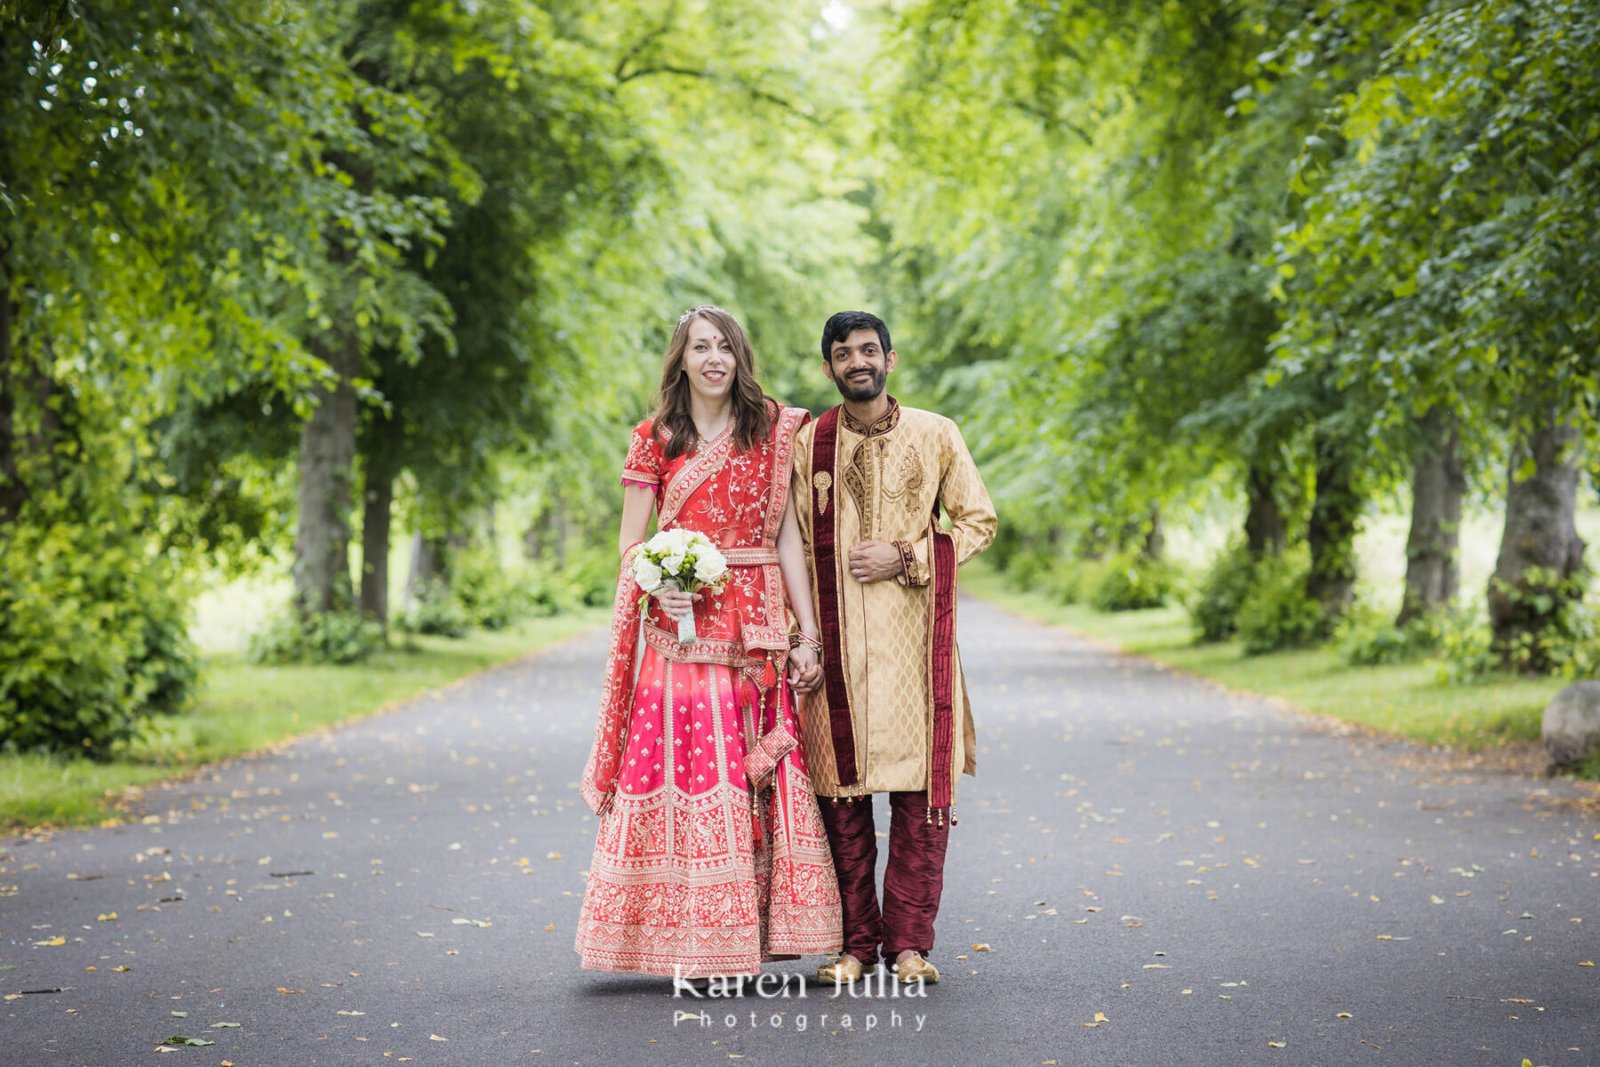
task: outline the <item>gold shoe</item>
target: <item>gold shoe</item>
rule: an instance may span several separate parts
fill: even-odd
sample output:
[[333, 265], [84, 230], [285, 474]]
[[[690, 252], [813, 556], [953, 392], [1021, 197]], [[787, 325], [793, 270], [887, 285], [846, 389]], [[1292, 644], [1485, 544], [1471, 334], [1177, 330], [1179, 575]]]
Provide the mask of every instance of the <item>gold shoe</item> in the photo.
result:
[[817, 981], [836, 985], [844, 985], [861, 980], [864, 970], [862, 963], [850, 953], [840, 953], [839, 955], [820, 966], [817, 972]]
[[939, 973], [936, 967], [919, 953], [913, 952], [895, 967], [897, 980], [902, 983], [910, 983], [919, 980], [927, 984], [936, 984], [939, 980]]

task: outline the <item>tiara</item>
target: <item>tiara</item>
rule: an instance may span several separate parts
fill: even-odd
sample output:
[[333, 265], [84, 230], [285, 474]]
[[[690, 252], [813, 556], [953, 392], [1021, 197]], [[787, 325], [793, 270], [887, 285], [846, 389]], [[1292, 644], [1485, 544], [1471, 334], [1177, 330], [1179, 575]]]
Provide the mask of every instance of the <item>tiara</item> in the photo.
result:
[[697, 314], [702, 312], [720, 310], [716, 305], [705, 304], [692, 306], [682, 314], [678, 320], [677, 324], [681, 326], [689, 319]]

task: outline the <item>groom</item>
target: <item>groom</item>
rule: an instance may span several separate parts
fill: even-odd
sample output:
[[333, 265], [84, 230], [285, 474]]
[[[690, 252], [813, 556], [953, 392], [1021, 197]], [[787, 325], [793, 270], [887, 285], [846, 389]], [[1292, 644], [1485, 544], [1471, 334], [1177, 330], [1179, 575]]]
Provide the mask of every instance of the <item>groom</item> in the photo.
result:
[[[901, 407], [884, 389], [898, 358], [882, 319], [851, 310], [830, 317], [820, 339], [824, 373], [835, 383], [844, 401], [796, 433], [793, 505], [806, 545], [821, 631], [823, 684], [804, 699], [801, 713], [803, 741], [839, 878], [843, 907], [844, 951], [817, 974], [821, 981], [852, 982], [887, 959], [902, 982], [939, 980], [938, 970], [929, 962], [953, 807], [954, 777], [975, 771], [975, 738], [954, 638], [956, 567], [991, 544], [998, 520], [957, 425], [936, 413]], [[880, 909], [875, 878], [877, 850], [872, 794], [889, 793], [889, 854]], [[940, 527], [940, 508], [951, 522], [948, 532]]]

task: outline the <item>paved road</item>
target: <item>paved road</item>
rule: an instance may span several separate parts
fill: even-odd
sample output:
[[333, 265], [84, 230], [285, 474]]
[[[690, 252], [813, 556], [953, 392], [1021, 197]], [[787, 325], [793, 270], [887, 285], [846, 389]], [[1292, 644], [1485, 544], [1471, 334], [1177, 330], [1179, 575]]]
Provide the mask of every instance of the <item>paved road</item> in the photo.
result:
[[[918, 998], [833, 999], [816, 987], [699, 1006], [671, 999], [666, 982], [580, 972], [570, 946], [595, 825], [575, 792], [590, 733], [603, 636], [594, 633], [364, 723], [149, 794], [143, 823], [0, 842], [0, 1063], [278, 1065], [716, 1064], [1339, 1065], [1600, 1065], [1600, 967], [1600, 889], [1600, 821], [1581, 813], [1578, 786], [1491, 772], [1463, 773], [1412, 747], [1339, 736], [1293, 715], [968, 602], [960, 626], [980, 733], [980, 778], [963, 782], [936, 951], [947, 980]], [[198, 1036], [216, 1044], [155, 1054], [167, 1036]]]

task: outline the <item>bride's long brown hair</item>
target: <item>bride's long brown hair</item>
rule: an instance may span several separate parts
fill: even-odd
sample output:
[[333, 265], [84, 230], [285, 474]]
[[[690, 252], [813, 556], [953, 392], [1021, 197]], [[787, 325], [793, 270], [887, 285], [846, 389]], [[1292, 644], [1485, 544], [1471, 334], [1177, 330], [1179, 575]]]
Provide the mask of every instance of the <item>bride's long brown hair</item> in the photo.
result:
[[775, 402], [762, 391], [755, 377], [753, 349], [741, 325], [732, 314], [716, 306], [702, 305], [690, 309], [679, 320], [665, 355], [656, 411], [652, 417], [652, 434], [665, 444], [665, 456], [670, 459], [692, 450], [699, 444], [699, 436], [691, 416], [691, 390], [684, 359], [689, 340], [689, 330], [695, 319], [702, 318], [711, 323], [731, 345], [735, 364], [731, 401], [733, 412], [735, 446], [740, 450], [749, 449], [769, 434]]

